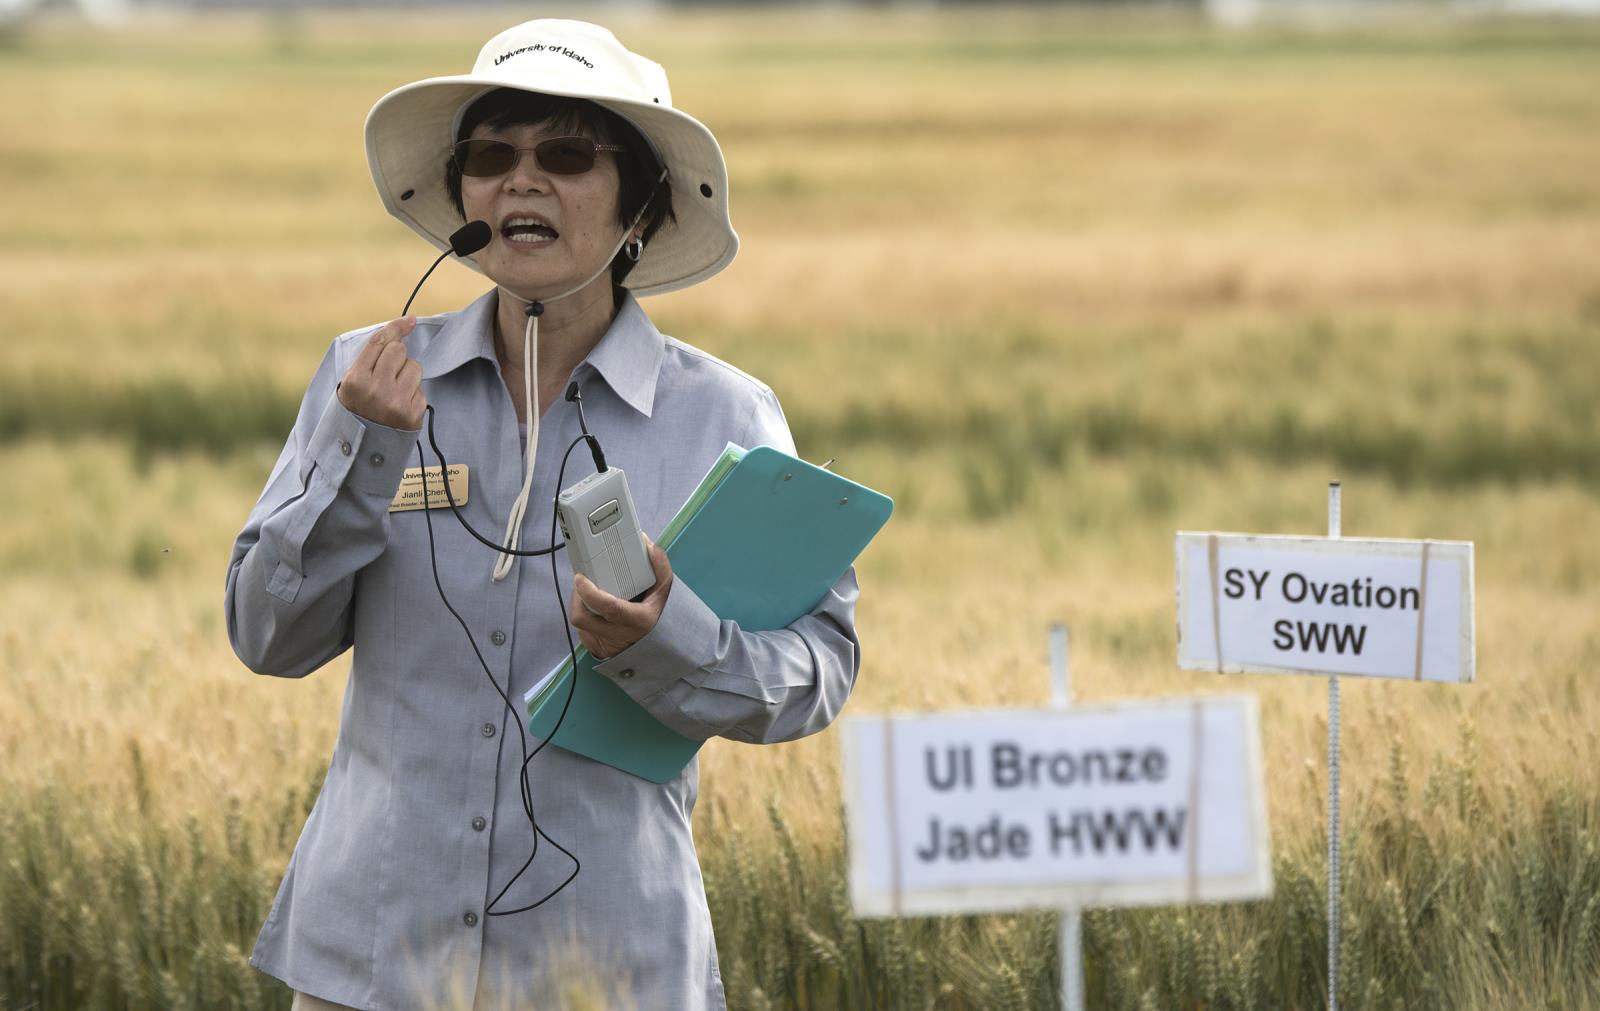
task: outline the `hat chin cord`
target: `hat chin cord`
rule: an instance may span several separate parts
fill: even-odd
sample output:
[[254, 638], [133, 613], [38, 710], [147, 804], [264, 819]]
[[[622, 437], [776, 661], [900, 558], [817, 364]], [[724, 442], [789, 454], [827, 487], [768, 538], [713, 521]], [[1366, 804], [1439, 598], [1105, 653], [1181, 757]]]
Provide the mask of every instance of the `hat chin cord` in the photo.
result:
[[[525, 449], [524, 476], [519, 493], [511, 508], [502, 546], [510, 552], [520, 548], [520, 536], [532, 485], [539, 432], [539, 414], [536, 396], [537, 386], [537, 357], [538, 321], [547, 304], [558, 301], [586, 288], [610, 269], [617, 254], [631, 237], [654, 197], [653, 190], [630, 224], [624, 229], [600, 268], [581, 283], [557, 295], [542, 299], [527, 299], [503, 285], [496, 285], [500, 291], [525, 304], [527, 319], [524, 336], [524, 373], [525, 417], [528, 430]], [[503, 551], [498, 556], [492, 575], [493, 582], [502, 581], [510, 572], [518, 556]], [[657, 183], [657, 188], [666, 177], [664, 169]]]

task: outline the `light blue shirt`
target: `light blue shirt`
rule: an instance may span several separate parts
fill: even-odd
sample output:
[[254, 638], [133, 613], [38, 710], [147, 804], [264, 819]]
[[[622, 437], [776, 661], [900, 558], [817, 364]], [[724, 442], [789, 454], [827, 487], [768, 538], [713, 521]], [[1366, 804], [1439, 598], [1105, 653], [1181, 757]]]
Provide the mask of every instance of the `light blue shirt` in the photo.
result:
[[[252, 671], [302, 678], [353, 646], [353, 659], [331, 764], [250, 960], [256, 967], [313, 996], [363, 1009], [560, 1006], [562, 988], [582, 978], [610, 987], [609, 1003], [648, 1009], [724, 1007], [714, 941], [691, 830], [698, 763], [659, 786], [551, 746], [529, 768], [539, 826], [580, 858], [578, 878], [541, 908], [512, 916], [484, 916], [485, 904], [526, 861], [532, 840], [518, 790], [518, 731], [433, 584], [423, 511], [388, 512], [405, 469], [418, 466], [416, 435], [368, 422], [341, 406], [334, 388], [376, 326], [339, 336], [313, 376], [292, 433], [234, 547], [226, 587], [227, 625], [234, 650]], [[775, 743], [815, 733], [839, 715], [861, 663], [853, 619], [858, 586], [852, 567], [811, 611], [784, 630], [751, 632], [716, 617], [681, 579], [675, 580], [659, 622], [642, 640], [596, 667], [669, 728], [689, 737]], [[587, 419], [611, 463], [625, 470], [645, 532], [657, 536], [728, 442], [795, 451], [780, 405], [768, 386], [706, 353], [659, 333], [630, 294], [604, 337], [571, 376], [582, 383]], [[406, 344], [420, 364], [439, 442], [451, 464], [468, 466], [467, 520], [492, 539], [500, 533], [522, 477], [517, 419], [497, 364], [491, 332], [498, 299], [493, 289], [462, 311], [420, 319]], [[431, 513], [440, 578], [495, 676], [514, 701], [568, 652], [547, 558], [522, 558], [503, 582], [490, 581], [496, 556], [441, 509]], [[543, 414], [523, 547], [546, 545], [560, 456], [579, 431], [575, 405], [560, 400]], [[542, 843], [535, 861], [496, 908], [514, 909], [546, 894], [572, 871], [567, 857]], [[581, 447], [569, 460], [565, 484], [583, 478], [594, 466]], [[565, 552], [556, 554], [564, 601], [572, 589]]]

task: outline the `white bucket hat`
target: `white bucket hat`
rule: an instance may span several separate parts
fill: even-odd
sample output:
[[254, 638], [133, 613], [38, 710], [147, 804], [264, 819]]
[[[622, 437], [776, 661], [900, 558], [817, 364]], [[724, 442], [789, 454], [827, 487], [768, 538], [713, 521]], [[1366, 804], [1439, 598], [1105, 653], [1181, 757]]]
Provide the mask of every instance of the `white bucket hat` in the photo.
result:
[[[637, 295], [659, 294], [692, 285], [717, 273], [733, 260], [739, 244], [728, 215], [726, 168], [719, 145], [706, 126], [673, 107], [665, 72], [659, 65], [628, 50], [605, 28], [580, 21], [545, 19], [526, 22], [500, 33], [483, 47], [470, 74], [426, 79], [396, 89], [375, 103], [365, 122], [365, 139], [370, 171], [386, 209], [441, 251], [449, 249], [449, 236], [464, 224], [447, 192], [444, 169], [463, 113], [476, 98], [499, 87], [592, 101], [629, 121], [650, 141], [667, 170], [676, 221], [665, 221], [624, 283]], [[467, 265], [480, 269], [470, 256]]]

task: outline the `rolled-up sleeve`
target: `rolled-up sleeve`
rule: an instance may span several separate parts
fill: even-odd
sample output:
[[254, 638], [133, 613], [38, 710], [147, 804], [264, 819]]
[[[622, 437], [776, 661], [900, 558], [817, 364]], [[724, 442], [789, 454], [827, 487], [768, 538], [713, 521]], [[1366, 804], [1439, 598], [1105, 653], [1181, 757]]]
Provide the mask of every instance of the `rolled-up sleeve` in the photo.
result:
[[[687, 584], [675, 579], [656, 625], [634, 645], [596, 664], [596, 671], [608, 677], [664, 725], [693, 740], [722, 736], [741, 741], [765, 743], [792, 740], [822, 730], [838, 716], [852, 690], [860, 667], [860, 647], [853, 620], [859, 585], [852, 565], [809, 612], [780, 630], [746, 631], [733, 621], [720, 619]], [[742, 446], [769, 445], [793, 456], [793, 441], [776, 396], [764, 386], [758, 394]]]
[[293, 429], [257, 503], [234, 544], [226, 580], [225, 605], [230, 643], [242, 662], [256, 673], [302, 678], [351, 645], [350, 616], [355, 574], [383, 552], [388, 538], [388, 509], [397, 491], [416, 434], [372, 423], [347, 410], [334, 394], [340, 367], [337, 340], [325, 355], [306, 392]]

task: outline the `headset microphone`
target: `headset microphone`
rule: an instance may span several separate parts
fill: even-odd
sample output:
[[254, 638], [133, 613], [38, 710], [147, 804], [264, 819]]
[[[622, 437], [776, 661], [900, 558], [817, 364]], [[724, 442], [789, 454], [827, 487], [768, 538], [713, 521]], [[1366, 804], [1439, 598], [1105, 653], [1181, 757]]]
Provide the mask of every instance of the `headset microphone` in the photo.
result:
[[[407, 301], [401, 315], [405, 315], [421, 286], [446, 256], [466, 257], [486, 247], [492, 239], [493, 233], [491, 226], [485, 220], [477, 219], [456, 230], [449, 238], [451, 249], [437, 258], [420, 280]], [[475, 529], [461, 514], [448, 482], [445, 480], [443, 490], [448, 504], [458, 521], [473, 538], [500, 553], [527, 557], [549, 555], [565, 545], [553, 542], [548, 548], [529, 550], [512, 549], [490, 540]], [[434, 409], [430, 404], [426, 409], [426, 416], [429, 441], [444, 470], [448, 471], [449, 465], [434, 435], [433, 425]], [[589, 436], [592, 452], [598, 452], [597, 442]], [[530, 316], [532, 306], [537, 305], [542, 313], [542, 305], [536, 302], [530, 304]]]
[[492, 237], [492, 230], [488, 222], [479, 219], [468, 223], [451, 235], [449, 240], [454, 254], [463, 257], [471, 255], [488, 245]]

